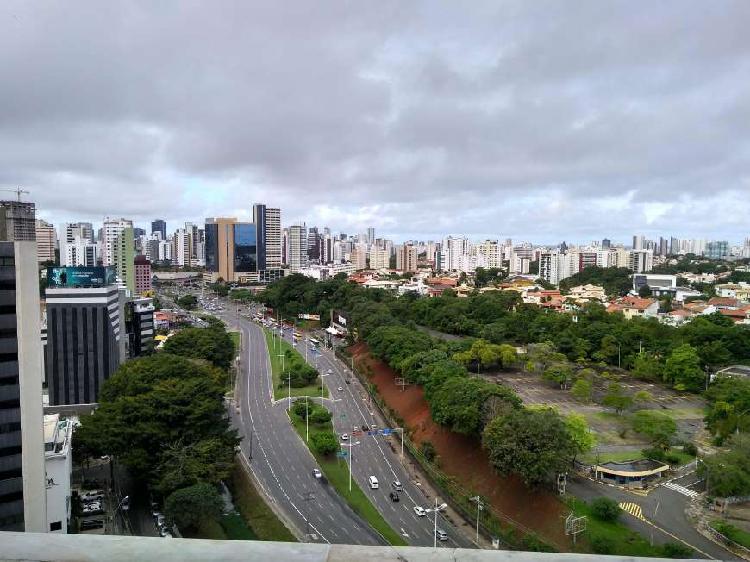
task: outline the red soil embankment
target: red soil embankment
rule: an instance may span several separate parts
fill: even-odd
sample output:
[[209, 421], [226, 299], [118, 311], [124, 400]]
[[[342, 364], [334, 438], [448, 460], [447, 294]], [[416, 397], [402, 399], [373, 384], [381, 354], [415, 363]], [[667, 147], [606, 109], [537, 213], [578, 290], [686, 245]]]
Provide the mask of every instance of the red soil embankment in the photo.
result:
[[359, 343], [349, 349], [361, 371], [368, 373], [368, 378], [377, 388], [379, 394], [388, 406], [401, 417], [411, 433], [413, 441], [418, 444], [427, 441], [431, 441], [440, 457], [440, 467], [443, 472], [454, 477], [466, 488], [482, 495], [490, 501], [494, 509], [533, 530], [544, 540], [561, 549], [569, 548], [564, 532], [564, 518], [567, 513], [564, 505], [552, 493], [541, 491], [531, 491], [514, 476], [506, 477], [499, 476], [490, 464], [487, 455], [476, 440], [453, 432], [435, 423], [431, 418], [428, 405], [424, 398], [422, 388], [416, 385], [408, 386], [403, 389], [395, 384], [396, 373], [385, 363], [373, 357], [365, 344]]

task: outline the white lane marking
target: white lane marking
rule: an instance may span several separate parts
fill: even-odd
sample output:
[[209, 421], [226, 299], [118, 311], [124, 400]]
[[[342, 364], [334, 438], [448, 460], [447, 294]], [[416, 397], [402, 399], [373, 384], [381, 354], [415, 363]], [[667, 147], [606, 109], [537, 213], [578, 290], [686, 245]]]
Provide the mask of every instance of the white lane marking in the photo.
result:
[[672, 482], [664, 482], [663, 486], [674, 491], [675, 491], [692, 499], [700, 495], [695, 491]]

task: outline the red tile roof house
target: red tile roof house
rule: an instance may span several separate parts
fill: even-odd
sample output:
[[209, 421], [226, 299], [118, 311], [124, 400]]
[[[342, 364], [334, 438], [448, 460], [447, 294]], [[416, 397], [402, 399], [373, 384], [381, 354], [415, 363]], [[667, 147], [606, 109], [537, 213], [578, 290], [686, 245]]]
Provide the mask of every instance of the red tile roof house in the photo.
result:
[[627, 319], [631, 319], [634, 317], [655, 317], [658, 312], [659, 304], [657, 300], [645, 298], [627, 296], [619, 299], [613, 302], [607, 307], [607, 311], [612, 313], [617, 312], [622, 312]]

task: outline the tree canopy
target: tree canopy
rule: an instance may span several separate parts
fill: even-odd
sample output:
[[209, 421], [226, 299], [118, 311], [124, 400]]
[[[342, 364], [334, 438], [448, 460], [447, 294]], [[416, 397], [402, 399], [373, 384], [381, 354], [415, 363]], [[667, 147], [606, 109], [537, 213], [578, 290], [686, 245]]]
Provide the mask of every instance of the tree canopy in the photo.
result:
[[203, 359], [222, 369], [228, 369], [235, 355], [234, 343], [222, 324], [215, 324], [207, 328], [184, 328], [165, 341], [164, 348], [165, 352], [177, 355], [199, 359]]
[[182, 528], [196, 528], [202, 521], [218, 519], [222, 512], [223, 506], [223, 501], [215, 486], [208, 484], [204, 482], [174, 491], [165, 500], [165, 516]]

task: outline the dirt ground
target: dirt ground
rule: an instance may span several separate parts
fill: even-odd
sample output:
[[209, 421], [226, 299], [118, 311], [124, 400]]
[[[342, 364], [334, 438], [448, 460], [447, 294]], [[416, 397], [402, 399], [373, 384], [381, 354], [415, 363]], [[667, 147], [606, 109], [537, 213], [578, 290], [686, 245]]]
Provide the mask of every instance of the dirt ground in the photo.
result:
[[544, 540], [562, 549], [570, 548], [564, 533], [564, 518], [567, 514], [567, 510], [554, 494], [544, 491], [539, 492], [529, 491], [516, 477], [500, 477], [492, 468], [486, 455], [477, 441], [450, 431], [433, 423], [421, 387], [409, 386], [402, 389], [394, 383], [395, 373], [386, 364], [372, 357], [363, 343], [350, 348], [361, 371], [370, 373], [370, 381], [376, 385], [379, 394], [390, 408], [397, 412], [411, 432], [414, 442], [419, 443], [426, 441], [432, 442], [440, 458], [440, 467], [442, 471], [453, 477], [465, 487], [487, 498], [495, 510], [502, 513], [534, 531]]

